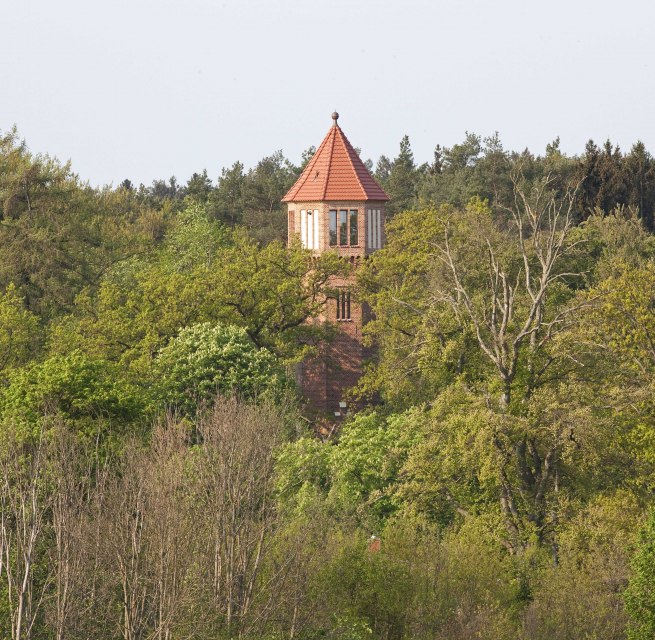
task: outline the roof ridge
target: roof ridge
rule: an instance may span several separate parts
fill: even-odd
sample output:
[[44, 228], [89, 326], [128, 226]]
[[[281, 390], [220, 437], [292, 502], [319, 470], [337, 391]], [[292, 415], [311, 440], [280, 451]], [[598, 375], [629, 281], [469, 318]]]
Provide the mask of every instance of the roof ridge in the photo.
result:
[[308, 180], [312, 172], [314, 165], [319, 161], [320, 153], [327, 141], [327, 136], [321, 143], [316, 151], [294, 183], [287, 193], [286, 197], [293, 192], [294, 196], [304, 185]]
[[366, 196], [368, 195], [364, 186], [361, 179], [354, 161], [352, 155], [353, 154], [357, 155], [358, 158], [362, 165], [364, 164], [356, 153], [355, 150], [347, 137], [339, 127], [345, 143], [348, 159], [355, 174], [358, 183], [363, 195]]
[[334, 149], [336, 138], [336, 130], [340, 129], [338, 125], [335, 120], [335, 122], [330, 133], [331, 134], [332, 142], [328, 158], [327, 167], [327, 171], [325, 179], [322, 197], [321, 199], [325, 200], [327, 192], [328, 184], [334, 151]]

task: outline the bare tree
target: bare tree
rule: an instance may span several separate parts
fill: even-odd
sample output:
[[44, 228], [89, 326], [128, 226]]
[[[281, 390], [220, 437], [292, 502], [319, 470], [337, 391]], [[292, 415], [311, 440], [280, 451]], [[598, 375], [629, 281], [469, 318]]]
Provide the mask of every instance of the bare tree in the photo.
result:
[[[108, 481], [99, 523], [101, 542], [101, 555], [100, 559], [102, 574], [107, 577], [115, 576], [119, 602], [115, 604], [109, 591], [109, 600], [102, 603], [109, 623], [114, 624], [124, 640], [139, 640], [147, 636], [149, 625], [147, 558], [145, 528], [148, 516], [146, 498], [145, 475], [142, 468], [144, 456], [143, 448], [133, 442], [126, 447], [123, 459], [113, 478]], [[110, 614], [117, 608], [121, 611], [120, 622]]]
[[158, 640], [193, 638], [198, 626], [193, 614], [194, 606], [198, 595], [194, 571], [199, 553], [200, 542], [194, 512], [197, 497], [194, 492], [194, 480], [191, 473], [193, 453], [189, 445], [187, 424], [177, 422], [170, 416], [156, 427], [145, 465], [148, 519], [146, 528], [148, 540], [149, 579], [153, 612], [152, 632], [149, 637]]
[[116, 629], [125, 640], [193, 638], [202, 630], [225, 629], [230, 635], [247, 635], [269, 622], [275, 599], [274, 581], [290, 565], [288, 560], [261, 581], [261, 570], [278, 522], [273, 491], [274, 451], [282, 436], [283, 421], [274, 405], [239, 402], [236, 398], [219, 398], [211, 412], [200, 417], [194, 436], [200, 442], [193, 447], [189, 423], [170, 417], [155, 427], [149, 448], [135, 442], [127, 447], [122, 461], [105, 493], [99, 528], [101, 543], [101, 574], [110, 579], [114, 576], [120, 603], [106, 593], [101, 608], [109, 615], [119, 604], [122, 618]]
[[[579, 278], [581, 273], [562, 270], [563, 259], [581, 243], [571, 238], [575, 222], [574, 209], [579, 184], [569, 188], [561, 196], [553, 193], [555, 179], [548, 176], [528, 194], [522, 189], [518, 174], [513, 179], [515, 199], [513, 207], [507, 207], [511, 223], [503, 241], [510, 235], [512, 247], [509, 251], [483, 232], [479, 240], [485, 247], [487, 258], [486, 294], [480, 296], [480, 282], [475, 283], [476, 291], [467, 280], [467, 265], [453, 245], [453, 217], [443, 219], [443, 240], [434, 244], [434, 256], [445, 265], [448, 276], [436, 288], [433, 299], [435, 303], [447, 302], [461, 321], [472, 325], [480, 348], [492, 363], [502, 384], [501, 404], [506, 410], [509, 406], [518, 363], [526, 347], [533, 356], [566, 325], [566, 320], [576, 308], [558, 309], [556, 314], [546, 317], [547, 294], [556, 283], [566, 278]], [[536, 377], [546, 371], [532, 371]], [[532, 380], [528, 387], [529, 392], [536, 381]]]
[[[278, 524], [273, 493], [274, 451], [282, 436], [283, 426], [279, 413], [272, 404], [241, 403], [235, 398], [218, 399], [212, 412], [202, 419], [198, 429], [202, 444], [197, 469], [199, 480], [200, 512], [197, 520], [203, 523], [207, 546], [206, 572], [203, 577], [212, 595], [212, 606], [230, 634], [247, 635], [267, 622], [270, 616], [271, 602], [266, 599], [272, 588], [270, 584], [262, 585], [258, 582], [266, 553], [270, 550], [271, 538]], [[276, 576], [268, 576], [270, 582]]]
[[78, 436], [61, 424], [51, 435], [51, 457], [50, 472], [52, 496], [51, 520], [52, 540], [48, 548], [49, 554], [48, 563], [54, 573], [52, 593], [48, 596], [47, 621], [54, 630], [56, 640], [77, 636], [89, 615], [89, 608], [94, 605], [93, 586], [97, 578], [96, 563], [97, 537], [93, 536], [93, 528], [88, 526], [94, 504], [104, 485], [104, 478], [107, 472], [106, 465], [99, 462], [97, 447], [91, 452], [85, 451]]
[[34, 433], [27, 433], [11, 424], [3, 425], [2, 441], [0, 445], [0, 577], [6, 590], [12, 640], [29, 640], [32, 636], [37, 621], [43, 611], [43, 600], [53, 577], [48, 568], [37, 577], [40, 549], [48, 530], [48, 513], [51, 506], [51, 497], [47, 489], [48, 444], [46, 437], [46, 420], [38, 422]]
[[[547, 438], [539, 438], [520, 408], [509, 411], [513, 402], [526, 403], [541, 385], [552, 380], [552, 371], [567, 355], [555, 353], [551, 348], [554, 337], [571, 326], [584, 303], [568, 302], [552, 302], [551, 295], [560, 284], [578, 281], [582, 273], [569, 267], [577, 247], [582, 241], [574, 237], [574, 212], [579, 183], [558, 191], [555, 179], [548, 175], [529, 190], [524, 189], [521, 174], [513, 175], [514, 203], [505, 209], [509, 217], [502, 223], [480, 217], [478, 228], [463, 224], [460, 212], [453, 212], [442, 218], [443, 238], [433, 243], [436, 266], [431, 305], [449, 305], [461, 326], [471, 330], [480, 350], [491, 365], [500, 393], [500, 401], [495, 407], [490, 397], [490, 408], [499, 409], [500, 415], [494, 422], [494, 443], [499, 456], [500, 503], [510, 532], [510, 549], [521, 548], [521, 517], [517, 494], [528, 507], [527, 519], [535, 525], [539, 536], [543, 536], [546, 492], [554, 481], [562, 447], [574, 441], [571, 424], [565, 420], [552, 420]], [[474, 240], [461, 234], [476, 234]], [[521, 379], [516, 380], [521, 367]]]

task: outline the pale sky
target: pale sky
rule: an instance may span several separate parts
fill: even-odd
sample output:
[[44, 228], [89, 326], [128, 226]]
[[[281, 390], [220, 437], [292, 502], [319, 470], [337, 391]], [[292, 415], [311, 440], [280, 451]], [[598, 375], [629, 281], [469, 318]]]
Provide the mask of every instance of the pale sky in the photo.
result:
[[184, 183], [193, 172], [206, 168], [213, 180], [237, 159], [249, 167], [279, 148], [295, 163], [307, 147], [319, 144], [331, 124], [330, 113], [338, 109], [343, 130], [365, 159], [397, 154], [400, 138], [408, 133], [417, 162], [430, 161], [436, 144], [449, 146], [462, 140], [467, 130], [486, 136], [498, 130], [505, 148], [541, 152], [558, 134], [565, 152], [581, 153], [589, 137], [600, 143], [609, 137], [626, 150], [639, 138], [655, 154], [655, 3], [645, 0], [548, 0], [185, 0], [0, 0], [0, 132], [16, 124], [31, 150], [72, 160], [74, 171], [95, 185], [131, 180], [137, 184], [175, 175]]

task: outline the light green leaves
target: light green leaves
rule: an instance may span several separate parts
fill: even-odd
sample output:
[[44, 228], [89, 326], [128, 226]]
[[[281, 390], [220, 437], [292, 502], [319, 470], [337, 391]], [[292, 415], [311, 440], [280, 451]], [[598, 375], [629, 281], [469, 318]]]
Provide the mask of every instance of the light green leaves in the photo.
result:
[[256, 347], [243, 328], [233, 326], [213, 325], [208, 322], [184, 328], [159, 354], [154, 363], [153, 372], [161, 400], [164, 404], [193, 414], [197, 406], [211, 402], [218, 393], [229, 394], [234, 393], [247, 398], [268, 392], [280, 392], [289, 385], [275, 356], [265, 349]]

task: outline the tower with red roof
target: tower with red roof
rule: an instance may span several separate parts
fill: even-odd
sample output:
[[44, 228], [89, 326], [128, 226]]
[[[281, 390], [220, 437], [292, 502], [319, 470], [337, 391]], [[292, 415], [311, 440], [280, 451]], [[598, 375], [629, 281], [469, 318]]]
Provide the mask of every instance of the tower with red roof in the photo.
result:
[[[384, 245], [385, 204], [389, 199], [363, 163], [338, 124], [338, 115], [335, 111], [332, 115], [333, 125], [298, 179], [282, 200], [288, 205], [288, 230], [289, 242], [298, 236], [304, 247], [318, 254], [331, 250], [350, 262], [355, 270], [366, 257]], [[346, 392], [358, 382], [366, 355], [362, 340], [362, 329], [367, 319], [368, 310], [355, 300], [351, 290], [352, 278], [345, 280], [336, 280], [332, 283], [335, 293], [320, 320], [337, 324], [336, 337], [317, 357], [302, 363], [298, 368], [297, 377], [302, 392], [317, 415], [338, 421], [344, 417], [348, 408]]]

